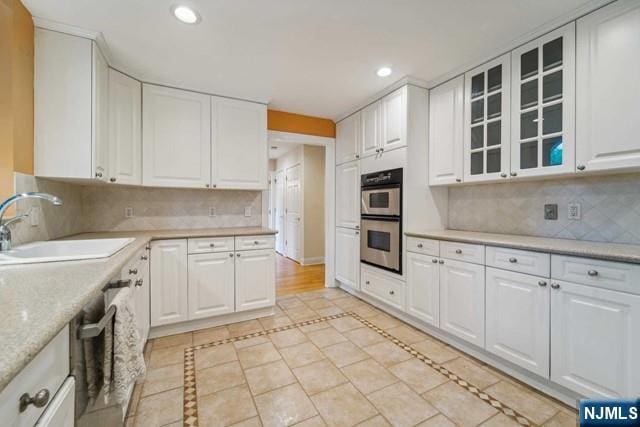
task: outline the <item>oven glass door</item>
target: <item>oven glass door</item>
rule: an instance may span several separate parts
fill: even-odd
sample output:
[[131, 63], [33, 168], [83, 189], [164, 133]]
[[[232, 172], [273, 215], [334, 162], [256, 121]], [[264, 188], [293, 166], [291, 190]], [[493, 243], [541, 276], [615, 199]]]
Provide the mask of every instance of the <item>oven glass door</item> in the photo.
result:
[[361, 214], [366, 215], [379, 215], [400, 216], [400, 188], [396, 187], [392, 188], [366, 189], [362, 189], [362, 197]]
[[365, 262], [398, 272], [400, 271], [400, 222], [396, 219], [389, 220], [369, 219], [362, 218], [361, 223], [361, 260]]

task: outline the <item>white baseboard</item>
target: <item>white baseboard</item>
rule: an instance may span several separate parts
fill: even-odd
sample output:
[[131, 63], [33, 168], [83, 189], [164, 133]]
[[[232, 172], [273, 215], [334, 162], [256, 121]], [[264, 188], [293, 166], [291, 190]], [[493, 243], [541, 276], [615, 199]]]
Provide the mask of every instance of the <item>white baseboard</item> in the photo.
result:
[[320, 256], [318, 257], [314, 257], [306, 258], [302, 259], [301, 264], [302, 265], [313, 265], [324, 264], [325, 258], [324, 260], [324, 256]]

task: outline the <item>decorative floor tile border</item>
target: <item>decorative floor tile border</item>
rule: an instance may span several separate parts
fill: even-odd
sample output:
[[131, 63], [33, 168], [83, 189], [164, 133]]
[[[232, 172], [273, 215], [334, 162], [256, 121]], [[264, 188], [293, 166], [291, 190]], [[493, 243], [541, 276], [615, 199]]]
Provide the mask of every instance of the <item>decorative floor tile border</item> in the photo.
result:
[[409, 345], [396, 338], [374, 324], [353, 312], [345, 312], [337, 314], [299, 322], [292, 324], [239, 336], [226, 338], [221, 340], [190, 347], [184, 349], [184, 388], [183, 423], [184, 427], [195, 427], [199, 426], [195, 361], [195, 351], [225, 344], [232, 343], [296, 328], [320, 323], [349, 316], [353, 318], [398, 346], [419, 360], [465, 389], [515, 421], [521, 426], [536, 427], [534, 423], [524, 416], [469, 382], [450, 371], [445, 367], [435, 362]]

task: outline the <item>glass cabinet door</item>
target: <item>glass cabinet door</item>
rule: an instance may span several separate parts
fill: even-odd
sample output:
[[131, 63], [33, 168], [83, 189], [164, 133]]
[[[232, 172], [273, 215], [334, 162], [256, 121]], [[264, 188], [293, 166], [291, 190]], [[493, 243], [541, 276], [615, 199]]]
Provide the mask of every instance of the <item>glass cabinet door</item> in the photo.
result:
[[575, 51], [575, 24], [571, 23], [517, 49], [512, 52], [512, 141], [511, 176], [530, 176], [569, 172], [574, 170], [574, 91], [575, 67], [574, 63]]
[[466, 73], [465, 78], [465, 151], [464, 165], [465, 169], [465, 182], [491, 181], [507, 178], [509, 170], [510, 93], [510, 55], [507, 54]]

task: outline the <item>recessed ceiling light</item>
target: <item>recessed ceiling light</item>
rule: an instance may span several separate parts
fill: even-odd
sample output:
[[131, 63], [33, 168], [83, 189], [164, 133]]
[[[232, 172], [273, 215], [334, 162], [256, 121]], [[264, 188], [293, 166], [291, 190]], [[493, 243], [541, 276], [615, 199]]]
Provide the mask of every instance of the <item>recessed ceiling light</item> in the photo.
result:
[[376, 73], [379, 77], [386, 77], [392, 74], [392, 69], [388, 67], [382, 67], [378, 69]]
[[171, 8], [172, 14], [179, 20], [184, 23], [189, 24], [196, 24], [200, 22], [200, 17], [198, 13], [190, 7], [182, 5], [178, 5]]

